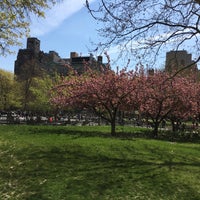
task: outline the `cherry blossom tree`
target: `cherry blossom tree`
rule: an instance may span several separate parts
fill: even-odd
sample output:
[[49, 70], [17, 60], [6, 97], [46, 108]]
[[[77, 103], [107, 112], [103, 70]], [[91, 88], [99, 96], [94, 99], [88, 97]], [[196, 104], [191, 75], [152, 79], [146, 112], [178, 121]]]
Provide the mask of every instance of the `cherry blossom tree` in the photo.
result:
[[60, 108], [85, 108], [93, 111], [111, 124], [111, 134], [116, 135], [115, 129], [117, 117], [119, 112], [128, 111], [139, 111], [141, 116], [152, 121], [153, 125], [153, 136], [157, 138], [159, 126], [163, 120], [171, 120], [173, 126], [175, 121], [188, 119], [190, 117], [200, 113], [200, 104], [198, 103], [200, 86], [194, 80], [178, 75], [172, 78], [171, 75], [161, 71], [155, 71], [154, 73], [146, 74], [142, 67], [133, 71], [128, 71], [124, 69], [118, 72], [113, 71], [107, 68], [106, 70], [101, 72], [89, 71], [83, 75], [74, 74], [66, 78], [52, 89], [51, 103]]
[[176, 125], [177, 125], [186, 120], [194, 118], [196, 109], [196, 85], [197, 83], [190, 77], [182, 77], [178, 76], [180, 77], [176, 77], [173, 85], [174, 89], [174, 92], [176, 92], [176, 99], [178, 103], [176, 105], [172, 111], [169, 115], [168, 118], [171, 122], [172, 126], [172, 130], [176, 132], [177, 128], [182, 128], [174, 125], [176, 121]]
[[143, 82], [143, 87], [141, 90], [140, 97], [141, 101], [139, 109], [143, 116], [151, 119], [153, 124], [153, 135], [156, 137], [158, 133], [158, 128], [162, 121], [170, 117], [183, 119], [191, 115], [192, 109], [192, 103], [193, 103], [191, 94], [190, 85], [188, 79], [181, 77], [175, 76], [177, 77], [172, 78], [166, 73], [159, 71], [157, 71], [152, 75], [147, 76]]
[[199, 81], [195, 83], [194, 83], [190, 89], [191, 89], [193, 96], [193, 119], [196, 120], [200, 121], [200, 83]]
[[93, 111], [98, 115], [111, 124], [111, 135], [116, 136], [116, 121], [118, 112], [133, 109], [135, 104], [135, 100], [133, 98], [136, 96], [134, 94], [137, 90], [137, 79], [135, 73], [132, 71], [127, 71], [124, 69], [118, 72], [117, 72], [108, 69], [103, 72], [99, 73], [91, 71], [86, 74], [80, 75], [74, 75], [68, 78], [58, 85], [53, 88], [51, 102], [59, 107], [64, 108], [68, 107], [77, 108], [86, 108]]

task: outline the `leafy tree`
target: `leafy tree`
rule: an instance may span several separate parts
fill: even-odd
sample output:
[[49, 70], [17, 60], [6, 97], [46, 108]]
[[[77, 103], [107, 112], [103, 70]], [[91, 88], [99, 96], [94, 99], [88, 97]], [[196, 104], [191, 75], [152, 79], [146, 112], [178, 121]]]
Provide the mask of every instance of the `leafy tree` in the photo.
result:
[[109, 69], [104, 72], [99, 74], [91, 70], [88, 74], [76, 75], [69, 77], [65, 80], [53, 88], [52, 94], [51, 103], [58, 106], [61, 108], [86, 108], [93, 111], [98, 115], [111, 124], [111, 135], [116, 135], [115, 129], [117, 116], [118, 112], [133, 109], [134, 105], [134, 94], [137, 90], [137, 86], [136, 82], [135, 73], [131, 72], [127, 72], [126, 70], [122, 70], [117, 73]]
[[20, 99], [18, 87], [18, 83], [14, 80], [14, 74], [10, 72], [4, 70], [0, 70], [0, 106], [0, 110], [8, 110], [18, 108], [20, 108], [21, 104], [20, 103]]
[[200, 9], [199, 0], [154, 0], [150, 1], [146, 0], [117, 0], [113, 1], [107, 0], [100, 0], [97, 7], [90, 5], [87, 0], [86, 0], [86, 4], [92, 16], [103, 25], [99, 30], [100, 35], [106, 39], [99, 44], [103, 49], [114, 45], [119, 47], [123, 50], [129, 51], [131, 53], [139, 53], [139, 56], [145, 55], [144, 59], [149, 55], [155, 55], [154, 59], [159, 54], [166, 50], [166, 45], [170, 45], [174, 50], [178, 50], [188, 46], [194, 45], [193, 50], [197, 55], [195, 62], [199, 62], [200, 58], [198, 54], [200, 47], [199, 37], [200, 31]]
[[38, 113], [44, 113], [51, 110], [51, 105], [50, 107], [49, 101], [50, 95], [49, 97], [49, 92], [51, 88], [53, 83], [52, 78], [45, 74], [41, 75], [43, 76], [36, 76], [30, 77], [24, 80], [18, 80], [19, 86], [20, 84], [20, 88], [22, 99], [22, 109], [26, 111], [34, 111]]
[[34, 78], [38, 77], [43, 78], [44, 75], [45, 77], [45, 72], [40, 68], [39, 64], [36, 59], [31, 59], [31, 60], [27, 62], [23, 65], [21, 67], [21, 71], [20, 75], [16, 77], [16, 79], [20, 85], [21, 94], [22, 98], [22, 109], [25, 110], [29, 109], [28, 106], [29, 103], [34, 99], [33, 95], [31, 91], [31, 88], [34, 83]]
[[3, 0], [1, 1], [0, 2], [0, 8], [1, 12], [0, 17], [0, 55], [10, 52], [10, 46], [17, 45], [21, 44], [20, 43], [18, 39], [28, 35], [29, 31], [30, 19], [30, 15], [35, 15], [38, 17], [44, 17], [44, 10], [48, 8], [53, 5], [56, 1], [57, 0], [48, 0], [42, 1], [38, 0], [34, 1], [30, 0]]
[[27, 103], [27, 108], [32, 111], [34, 111], [38, 113], [46, 113], [46, 112], [51, 110], [51, 107], [49, 103], [50, 94], [49, 92], [52, 86], [52, 79], [48, 76], [44, 76], [43, 78], [37, 77], [33, 78], [32, 82], [29, 89], [30, 91], [31, 100]]

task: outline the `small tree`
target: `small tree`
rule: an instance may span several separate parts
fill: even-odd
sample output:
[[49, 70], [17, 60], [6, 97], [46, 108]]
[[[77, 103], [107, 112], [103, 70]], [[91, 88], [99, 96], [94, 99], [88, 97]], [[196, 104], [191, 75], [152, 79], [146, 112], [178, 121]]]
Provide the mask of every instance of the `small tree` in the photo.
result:
[[137, 85], [135, 83], [136, 78], [134, 73], [129, 71], [123, 70], [117, 73], [111, 70], [106, 70], [102, 73], [97, 73], [91, 70], [89, 73], [78, 76], [79, 75], [72, 76], [63, 81], [62, 83], [54, 87], [52, 95], [51, 102], [61, 107], [87, 108], [93, 111], [98, 115], [111, 124], [111, 135], [117, 135], [115, 130], [117, 114], [120, 111], [126, 110], [130, 109], [130, 106], [134, 107], [133, 106], [134, 99], [131, 99], [134, 97], [133, 93], [136, 92]]
[[172, 126], [172, 130], [175, 131], [181, 127], [176, 126], [177, 123], [178, 126], [179, 122], [182, 122], [186, 120], [194, 118], [196, 109], [196, 99], [195, 94], [196, 96], [195, 88], [197, 84], [194, 80], [195, 79], [190, 79], [193, 77], [187, 77], [187, 78], [178, 76], [180, 77], [178, 77], [175, 78], [176, 80], [173, 87], [174, 87], [174, 91], [176, 92], [176, 99], [177, 103], [174, 107], [172, 111], [168, 116], [168, 118], [171, 122]]
[[21, 70], [21, 74], [16, 77], [16, 79], [20, 86], [22, 103], [22, 109], [25, 110], [29, 109], [29, 105], [33, 100], [34, 102], [35, 97], [32, 91], [31, 90], [31, 86], [33, 91], [34, 84], [35, 86], [36, 84], [34, 81], [35, 78], [38, 78], [38, 80], [47, 78], [46, 77], [46, 72], [40, 67], [38, 62], [34, 59], [31, 59], [31, 60], [23, 65], [22, 64]]
[[191, 93], [192, 91], [193, 97], [192, 95], [193, 99], [192, 98], [193, 105], [193, 117], [194, 119], [199, 121], [200, 123], [200, 83], [199, 81], [195, 83], [194, 83], [190, 89]]
[[49, 111], [51, 111], [51, 106], [49, 102], [50, 94], [49, 92], [52, 86], [52, 82], [51, 78], [46, 75], [42, 77], [44, 78], [38, 77], [33, 78], [32, 83], [29, 89], [30, 89], [30, 92], [32, 99], [28, 102], [27, 107], [28, 107], [30, 111], [32, 111], [42, 114], [40, 113], [45, 113]]
[[4, 70], [0, 70], [0, 110], [8, 110], [16, 108], [20, 108], [21, 104], [20, 103], [20, 98], [19, 93], [18, 84], [14, 79], [14, 74], [10, 72], [8, 72]]
[[190, 85], [186, 78], [176, 76], [176, 77], [172, 78], [167, 74], [163, 72], [157, 71], [153, 75], [147, 76], [143, 82], [143, 91], [146, 91], [140, 94], [141, 100], [140, 108], [139, 109], [142, 114], [147, 117], [151, 119], [153, 123], [153, 135], [156, 137], [158, 133], [158, 129], [161, 122], [169, 117], [175, 117], [182, 116], [187, 117], [190, 112], [192, 108], [191, 99], [189, 95], [189, 91]]

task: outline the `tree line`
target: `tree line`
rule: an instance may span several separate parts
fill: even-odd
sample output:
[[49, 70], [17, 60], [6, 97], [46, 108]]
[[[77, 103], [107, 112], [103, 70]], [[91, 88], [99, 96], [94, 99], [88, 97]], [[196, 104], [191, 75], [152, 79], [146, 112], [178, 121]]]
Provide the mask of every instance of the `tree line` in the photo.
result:
[[[198, 101], [199, 87], [199, 82], [192, 77], [188, 78], [177, 75], [172, 78], [170, 75], [164, 72], [157, 71], [150, 75], [145, 74], [143, 70], [129, 71], [124, 69], [120, 71], [115, 72], [108, 70], [100, 75], [93, 72], [89, 72], [80, 76], [70, 76], [62, 80], [61, 83], [54, 86], [56, 82], [46, 75], [42, 77], [31, 77], [25, 80], [17, 81], [13, 78], [13, 74], [1, 71], [1, 86], [0, 109], [9, 109], [16, 108], [41, 110], [51, 108], [48, 100], [51, 94], [51, 104], [60, 108], [69, 107], [85, 107], [92, 110], [111, 123], [112, 130], [112, 134], [115, 134], [115, 124], [116, 114], [120, 111], [124, 112], [136, 110], [143, 116], [151, 119], [154, 125], [154, 133], [157, 134], [157, 128], [163, 119], [169, 119], [173, 123], [178, 119], [183, 120], [187, 118], [198, 118], [199, 114], [199, 105]], [[143, 59], [148, 58], [147, 55], [152, 55], [155, 61], [160, 52], [168, 46], [176, 50], [188, 46], [190, 41], [193, 46], [194, 51], [197, 52], [195, 63], [200, 60], [198, 53], [199, 47], [199, 38], [200, 6], [198, 0], [171, 0], [167, 1], [127, 0], [111, 2], [107, 0], [101, 0], [96, 8], [86, 0], [86, 6], [93, 17], [103, 25], [98, 32], [105, 40], [96, 45], [106, 49], [113, 45], [121, 48], [120, 54], [124, 50], [139, 59]], [[6, 54], [10, 52], [10, 47], [20, 43], [19, 39], [29, 32], [30, 18], [30, 13], [40, 17], [44, 16], [44, 9], [49, 8], [59, 1], [50, 0], [45, 2], [37, 1], [32, 2], [28, 1], [4, 1], [0, 1], [1, 15], [0, 31], [1, 29], [0, 55]], [[55, 89], [50, 89], [53, 85]]]
[[101, 72], [88, 69], [85, 73], [79, 74], [74, 71], [65, 77], [55, 76], [50, 76], [45, 73], [40, 76], [26, 76], [26, 79], [18, 79], [10, 72], [0, 70], [0, 89], [1, 93], [0, 102], [0, 110], [8, 111], [15, 110], [29, 111], [41, 114], [48, 113], [54, 113], [55, 115], [60, 112], [70, 110], [86, 110], [95, 114], [111, 124], [111, 134], [116, 136], [116, 127], [117, 119], [120, 113], [138, 113], [142, 120], [151, 121], [154, 136], [157, 136], [159, 126], [166, 120], [171, 122], [172, 129], [175, 131], [177, 123], [192, 120], [199, 121], [200, 113], [200, 83], [197, 76], [191, 73], [187, 76], [182, 73], [172, 77], [171, 73], [159, 70], [149, 71], [147, 73], [141, 65], [134, 70], [128, 70], [126, 67], [121, 70], [113, 70], [109, 67], [102, 68]]
[[49, 94], [50, 89], [53, 85], [55, 78], [53, 79], [48, 75], [44, 73], [43, 74], [42, 76], [28, 76], [27, 75], [25, 79], [17, 79], [12, 72], [10, 72], [0, 69], [0, 109], [2, 111], [10, 111], [14, 110], [29, 111], [37, 113], [45, 113], [52, 110], [52, 108], [49, 102], [50, 92]]
[[58, 109], [64, 109], [68, 108], [75, 109], [87, 109], [93, 112], [111, 124], [111, 134], [116, 136], [116, 121], [118, 114], [123, 112], [128, 113], [138, 112], [142, 119], [150, 120], [153, 126], [153, 135], [156, 137], [158, 133], [158, 129], [161, 123], [165, 120], [170, 121], [174, 131], [175, 129], [175, 124], [189, 120], [199, 120], [200, 108], [199, 99], [200, 101], [200, 83], [194, 75], [184, 76], [181, 74], [174, 76], [164, 71], [156, 70], [152, 73], [146, 73], [142, 66], [134, 70], [123, 69], [118, 71], [114, 71], [109, 68], [100, 73], [90, 70], [81, 75], [73, 74], [65, 78], [58, 84], [53, 87], [51, 94], [51, 103], [58, 107]]

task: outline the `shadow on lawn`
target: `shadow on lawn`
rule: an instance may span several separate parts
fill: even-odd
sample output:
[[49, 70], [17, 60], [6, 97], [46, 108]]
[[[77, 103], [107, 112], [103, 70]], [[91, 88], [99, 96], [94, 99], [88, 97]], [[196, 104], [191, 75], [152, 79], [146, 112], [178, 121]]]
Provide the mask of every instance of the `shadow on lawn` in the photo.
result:
[[[152, 129], [140, 129], [132, 127], [132, 131], [130, 127], [128, 127], [127, 131], [125, 127], [117, 127], [116, 132], [117, 130], [117, 133], [115, 137], [111, 136], [110, 129], [110, 127], [92, 126], [87, 127], [87, 126], [78, 127], [74, 126], [23, 126], [23, 129], [21, 128], [22, 126], [10, 126], [8, 130], [20, 134], [54, 134], [61, 135], [61, 134], [73, 136], [74, 138], [85, 137], [95, 137], [112, 138], [125, 139], [125, 140], [129, 139], [131, 140], [135, 138], [139, 138], [152, 139], [167, 141], [178, 142], [187, 142], [200, 143], [200, 133], [196, 132], [181, 132], [163, 131], [159, 131], [158, 136], [155, 138], [152, 133]], [[7, 127], [0, 127], [2, 129], [4, 128], [6, 133], [8, 131]]]
[[44, 126], [42, 127], [28, 127], [28, 129], [27, 133], [32, 134], [56, 134], [60, 135], [61, 134], [70, 135], [78, 137], [111, 137], [109, 131], [102, 131], [96, 130], [93, 128], [86, 128], [88, 129], [83, 128], [83, 129], [75, 127], [62, 127], [50, 126], [48, 127]]
[[[81, 146], [73, 147], [69, 145], [62, 148], [54, 147], [50, 149], [40, 148], [27, 148], [19, 150], [15, 152], [8, 151], [1, 155], [1, 160], [0, 183], [1, 199], [4, 200], [6, 197], [14, 195], [13, 199], [28, 200], [56, 200], [97, 199], [101, 200], [106, 199], [139, 199], [155, 199], [200, 199], [200, 194], [198, 192], [200, 180], [199, 173], [200, 161], [179, 157], [174, 157], [168, 153], [164, 155], [159, 150], [155, 150], [153, 155], [142, 152], [138, 153], [134, 149], [128, 148], [132, 156], [128, 157], [122, 155], [115, 158], [102, 152], [92, 152], [85, 149]], [[192, 174], [196, 174], [196, 177], [191, 177]]]
[[125, 139], [143, 138], [150, 139], [154, 139], [167, 141], [178, 142], [188, 142], [199, 143], [200, 141], [200, 133], [192, 132], [181, 132], [163, 131], [159, 131], [158, 136], [155, 138], [153, 134], [152, 135], [152, 130], [146, 129], [136, 130], [133, 128], [132, 132], [124, 130], [123, 131], [123, 127], [118, 127], [116, 131], [116, 136], [111, 136], [110, 129], [108, 126], [105, 130], [101, 130], [101, 127], [73, 127], [42, 126], [35, 126], [37, 127], [31, 126], [32, 127], [26, 126], [27, 131], [26, 132], [30, 134], [62, 134], [74, 136], [75, 138], [82, 137], [97, 137]]

